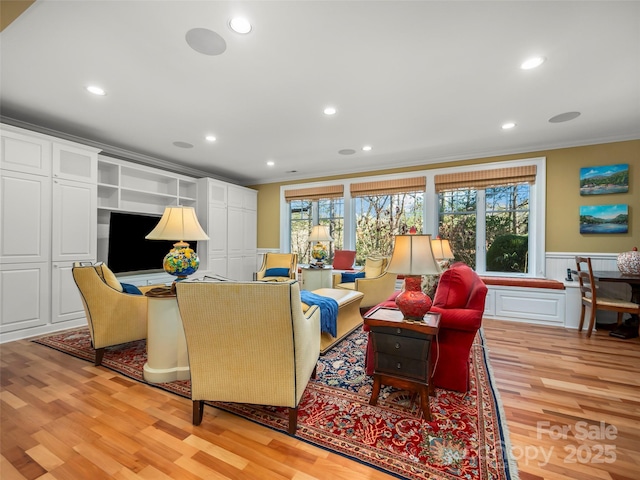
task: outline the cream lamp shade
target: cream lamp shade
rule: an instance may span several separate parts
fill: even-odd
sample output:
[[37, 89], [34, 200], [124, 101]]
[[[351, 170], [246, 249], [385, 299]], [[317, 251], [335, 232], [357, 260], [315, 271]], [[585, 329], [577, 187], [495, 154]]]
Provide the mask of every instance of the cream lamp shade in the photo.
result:
[[177, 277], [177, 280], [181, 280], [196, 272], [200, 264], [196, 253], [185, 240], [193, 241], [202, 240], [208, 240], [209, 238], [200, 225], [193, 207], [177, 206], [166, 207], [160, 220], [156, 226], [145, 238], [151, 240], [177, 240], [173, 247], [164, 258], [163, 267], [166, 272]]
[[431, 246], [431, 235], [427, 234], [412, 234], [408, 235], [400, 235], [396, 236], [391, 260], [387, 272], [405, 275], [416, 275], [439, 274], [441, 270], [434, 256]]
[[144, 238], [152, 240], [177, 240], [181, 242], [187, 241], [208, 240], [209, 238], [200, 225], [193, 207], [179, 206], [166, 207], [159, 224]]
[[454, 257], [450, 244], [449, 240], [437, 237], [437, 238], [431, 240], [431, 245], [433, 253], [435, 259], [439, 261], [444, 260], [450, 260], [454, 259]]
[[313, 227], [313, 228], [309, 236], [308, 241], [311, 242], [320, 242], [325, 241], [332, 242], [333, 240], [330, 234], [327, 226], [321, 225], [317, 225]]
[[422, 290], [422, 275], [440, 274], [441, 270], [434, 256], [431, 246], [431, 235], [425, 234], [396, 235], [391, 261], [387, 269], [388, 272], [404, 275], [405, 281], [404, 289], [396, 298], [396, 305], [403, 314], [404, 321], [423, 321], [425, 315], [431, 307], [432, 301]]

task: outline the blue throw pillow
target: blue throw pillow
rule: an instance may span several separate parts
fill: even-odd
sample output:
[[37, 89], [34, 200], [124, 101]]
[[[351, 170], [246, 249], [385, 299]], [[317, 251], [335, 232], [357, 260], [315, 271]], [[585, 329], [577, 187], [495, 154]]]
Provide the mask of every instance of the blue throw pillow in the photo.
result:
[[365, 272], [359, 272], [355, 273], [342, 273], [342, 283], [348, 283], [355, 282], [356, 278], [365, 278]]
[[123, 293], [125, 293], [137, 295], [142, 295], [142, 293], [139, 289], [139, 288], [132, 284], [122, 283], [121, 284], [123, 289]]
[[266, 270], [265, 275], [265, 276], [270, 277], [289, 277], [289, 269], [287, 268], [271, 268]]

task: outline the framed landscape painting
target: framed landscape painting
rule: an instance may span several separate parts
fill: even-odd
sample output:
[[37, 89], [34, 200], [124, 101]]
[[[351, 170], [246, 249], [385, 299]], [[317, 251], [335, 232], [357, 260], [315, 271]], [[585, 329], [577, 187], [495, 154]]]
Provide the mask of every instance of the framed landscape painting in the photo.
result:
[[629, 186], [629, 169], [628, 164], [619, 164], [615, 165], [611, 165], [581, 168], [580, 173], [580, 195], [596, 195], [601, 194], [624, 193], [628, 192]]
[[622, 204], [612, 205], [580, 206], [580, 233], [585, 234], [628, 233], [628, 205]]

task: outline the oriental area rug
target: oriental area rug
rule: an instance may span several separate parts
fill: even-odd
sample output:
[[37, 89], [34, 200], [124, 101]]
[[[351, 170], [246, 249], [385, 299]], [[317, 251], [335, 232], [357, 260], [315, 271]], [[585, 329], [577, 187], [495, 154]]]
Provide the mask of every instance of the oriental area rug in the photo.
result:
[[[365, 374], [364, 362], [367, 339], [366, 333], [359, 328], [319, 360], [316, 379], [310, 381], [299, 406], [297, 438], [368, 465], [402, 479], [452, 479], [513, 480], [518, 478], [515, 462], [509, 462], [510, 448], [506, 424], [485, 351], [482, 331], [479, 332], [471, 352], [472, 365], [470, 390], [466, 394], [438, 389], [430, 401], [432, 417], [430, 422], [423, 420], [418, 398], [407, 392], [383, 385], [377, 406], [369, 406], [373, 380]], [[102, 366], [143, 383], [143, 366], [146, 361], [146, 346], [143, 340], [106, 349]], [[270, 428], [286, 433], [288, 425], [288, 410], [283, 408], [231, 403], [209, 402], [214, 406]], [[40, 337], [35, 342], [91, 362], [95, 359], [87, 327]], [[152, 385], [190, 399], [190, 384], [189, 380]]]

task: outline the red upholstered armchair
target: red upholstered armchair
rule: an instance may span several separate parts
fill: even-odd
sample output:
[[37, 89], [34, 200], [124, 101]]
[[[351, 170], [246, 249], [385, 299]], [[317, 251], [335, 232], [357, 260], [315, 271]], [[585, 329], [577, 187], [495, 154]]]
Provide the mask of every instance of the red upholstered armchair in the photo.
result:
[[[477, 274], [463, 262], [454, 264], [441, 275], [431, 310], [441, 314], [441, 319], [437, 342], [431, 348], [431, 359], [434, 369], [433, 383], [436, 387], [464, 392], [469, 388], [470, 348], [481, 325], [487, 291], [487, 287]], [[368, 343], [366, 370], [370, 376], [373, 372], [373, 359], [372, 344]], [[394, 295], [381, 305], [395, 307]]]
[[431, 360], [435, 367], [434, 371], [433, 382], [436, 387], [464, 392], [468, 390], [469, 384], [470, 349], [478, 330], [481, 326], [487, 292], [487, 287], [477, 274], [464, 263], [460, 262], [454, 264], [441, 275], [433, 302], [431, 310], [441, 314], [441, 318], [437, 344], [433, 347]]

